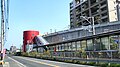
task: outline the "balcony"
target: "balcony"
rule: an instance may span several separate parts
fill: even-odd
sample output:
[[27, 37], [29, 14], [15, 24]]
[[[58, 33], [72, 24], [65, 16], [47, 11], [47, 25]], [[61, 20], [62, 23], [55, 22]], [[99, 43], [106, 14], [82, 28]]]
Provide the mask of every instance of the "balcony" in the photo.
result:
[[104, 5], [103, 5], [100, 7], [101, 9], [107, 6], [105, 3]]
[[98, 0], [90, 0], [90, 2], [91, 6], [98, 2]]

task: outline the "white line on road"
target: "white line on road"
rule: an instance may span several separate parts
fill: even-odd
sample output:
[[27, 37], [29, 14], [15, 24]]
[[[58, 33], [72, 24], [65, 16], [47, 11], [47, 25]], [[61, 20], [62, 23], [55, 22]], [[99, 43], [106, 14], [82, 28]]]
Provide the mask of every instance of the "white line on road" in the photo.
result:
[[[44, 62], [37, 61], [24, 58], [25, 59], [24, 60], [32, 61], [33, 62], [42, 64], [54, 67], [61, 67], [56, 65], [46, 63]], [[23, 59], [23, 58], [19, 57], [16, 58], [20, 58]]]
[[19, 63], [17, 64], [21, 67], [28, 67], [23, 64], [14, 59], [10, 57], [7, 57], [10, 59], [17, 63]]
[[[95, 67], [95, 66], [89, 66], [89, 65], [81, 65], [81, 64], [71, 64], [72, 63], [56, 62], [56, 61], [50, 61], [50, 60], [41, 60], [41, 61], [37, 61], [37, 60], [35, 60], [35, 58], [29, 58], [29, 57], [20, 57], [20, 56], [17, 56], [17, 58], [25, 59], [25, 60], [33, 61], [34, 60], [36, 62], [41, 64], [44, 64], [50, 66], [51, 64], [50, 63], [55, 63], [51, 65], [54, 65], [53, 67], [62, 67], [62, 66], [59, 66], [59, 65], [67, 65], [71, 67], [77, 66], [77, 67]], [[51, 62], [49, 63], [49, 62]], [[40, 60], [40, 59], [39, 60]], [[50, 65], [49, 64], [50, 64]], [[58, 64], [58, 65], [57, 65]], [[65, 67], [66, 67], [66, 66]]]
[[9, 62], [5, 62], [5, 64], [3, 64], [3, 67], [10, 67], [9, 64]]

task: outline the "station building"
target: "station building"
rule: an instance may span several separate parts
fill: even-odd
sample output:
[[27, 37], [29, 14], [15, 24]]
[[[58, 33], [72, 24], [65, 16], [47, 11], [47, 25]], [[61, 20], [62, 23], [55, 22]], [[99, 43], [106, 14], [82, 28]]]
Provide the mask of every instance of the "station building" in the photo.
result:
[[[114, 21], [116, 22], [102, 24], [98, 25], [95, 25], [95, 35], [92, 34], [92, 31], [89, 30], [92, 29], [88, 27], [90, 26], [86, 26], [85, 28], [78, 28], [66, 30], [53, 33], [46, 35], [42, 36], [50, 43], [47, 45], [46, 45], [48, 49], [49, 50], [51, 55], [55, 56], [74, 57], [78, 57], [83, 58], [85, 53], [85, 57], [93, 58], [94, 56], [94, 58], [100, 56], [102, 58], [110, 58], [110, 57], [114, 58], [118, 58], [119, 55], [118, 54], [120, 51], [120, 22], [118, 21]], [[40, 48], [42, 52], [45, 49], [41, 48], [44, 46], [39, 46], [39, 50]]]
[[[39, 52], [43, 53], [45, 51], [43, 48], [43, 46], [46, 46], [52, 56], [61, 57], [71, 57], [88, 58], [97, 58], [95, 57], [104, 58], [118, 58], [120, 54], [120, 28], [119, 5], [119, 0], [73, 0], [70, 4], [70, 29], [57, 32], [48, 34], [43, 36], [49, 43], [48, 45], [44, 45], [36, 47], [33, 48], [39, 48]], [[95, 34], [93, 34], [93, 20], [94, 22], [94, 24]], [[94, 20], [88, 18], [89, 17], [94, 17]], [[88, 21], [92, 23], [91, 24], [89, 23], [88, 22]], [[81, 18], [81, 16], [83, 17], [85, 18]]]

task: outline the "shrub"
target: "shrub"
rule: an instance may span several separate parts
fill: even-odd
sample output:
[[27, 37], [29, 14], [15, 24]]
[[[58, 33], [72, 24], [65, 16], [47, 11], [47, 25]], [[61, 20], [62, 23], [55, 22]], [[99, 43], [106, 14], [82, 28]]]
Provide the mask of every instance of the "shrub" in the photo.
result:
[[110, 67], [120, 67], [120, 64], [112, 63], [111, 62]]
[[93, 66], [97, 63], [93, 62], [89, 62], [89, 63], [86, 64], [88, 65], [92, 65]]
[[107, 67], [108, 65], [108, 63], [101, 63], [100, 66], [103, 67]]
[[26, 56], [27, 58], [28, 54], [29, 53], [22, 52], [22, 56]]

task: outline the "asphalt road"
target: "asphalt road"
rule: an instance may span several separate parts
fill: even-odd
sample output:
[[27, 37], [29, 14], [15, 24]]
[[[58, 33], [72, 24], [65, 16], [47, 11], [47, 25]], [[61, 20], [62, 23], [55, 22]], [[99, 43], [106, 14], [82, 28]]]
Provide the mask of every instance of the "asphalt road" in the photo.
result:
[[6, 56], [5, 61], [5, 62], [9, 62], [9, 67], [92, 67], [94, 66], [81, 65], [77, 64], [73, 64], [69, 63], [59, 62], [47, 60], [39, 59], [26, 57], [16, 56]]

